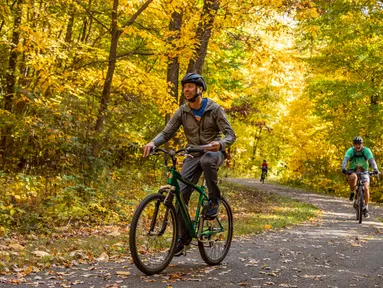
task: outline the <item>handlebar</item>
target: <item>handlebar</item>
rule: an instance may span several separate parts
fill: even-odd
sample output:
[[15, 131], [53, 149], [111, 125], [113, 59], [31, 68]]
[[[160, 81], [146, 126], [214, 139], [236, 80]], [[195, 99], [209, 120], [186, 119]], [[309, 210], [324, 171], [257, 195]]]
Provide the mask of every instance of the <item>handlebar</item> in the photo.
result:
[[350, 171], [351, 170], [347, 171], [347, 175], [356, 174], [357, 176], [369, 174], [367, 175], [372, 176], [378, 176], [379, 174], [380, 173], [376, 174], [374, 172], [366, 171], [362, 171], [360, 172]]
[[184, 155], [187, 155], [191, 153], [203, 153], [207, 152], [206, 148], [211, 147], [211, 144], [206, 144], [208, 145], [203, 145], [195, 147], [189, 147], [180, 149], [176, 151], [172, 150], [173, 149], [167, 150], [160, 148], [154, 146], [151, 150], [150, 155], [155, 155], [159, 154], [156, 152], [162, 152], [168, 155], [169, 155], [173, 160], [176, 155], [182, 153], [180, 152], [184, 152]]

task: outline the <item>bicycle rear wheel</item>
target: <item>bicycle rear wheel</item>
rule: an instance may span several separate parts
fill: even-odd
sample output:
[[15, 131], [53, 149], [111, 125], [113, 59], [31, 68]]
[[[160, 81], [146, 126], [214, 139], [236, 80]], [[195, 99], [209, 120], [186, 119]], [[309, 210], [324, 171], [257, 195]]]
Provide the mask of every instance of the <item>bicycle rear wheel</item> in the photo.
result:
[[152, 194], [145, 198], [138, 207], [133, 217], [130, 229], [130, 235], [129, 242], [131, 254], [134, 262], [139, 270], [148, 275], [152, 275], [160, 272], [166, 268], [172, 259], [176, 245], [177, 225], [175, 208], [172, 204], [169, 208], [163, 204], [165, 196], [161, 194]]
[[263, 171], [261, 175], [261, 182], [264, 183], [266, 176], [266, 172]]
[[231, 243], [233, 234], [233, 218], [231, 209], [226, 199], [222, 197], [220, 200], [220, 204], [218, 213], [216, 218], [212, 220], [204, 220], [203, 224], [202, 231], [198, 231], [202, 233], [202, 234], [198, 241], [198, 245], [201, 256], [205, 262], [209, 265], [219, 265], [226, 256], [230, 248]]
[[359, 208], [358, 206], [359, 213], [358, 211], [359, 215], [359, 220], [358, 218], [360, 225], [362, 222], [363, 216], [364, 200], [364, 195], [363, 190], [360, 186], [359, 191]]

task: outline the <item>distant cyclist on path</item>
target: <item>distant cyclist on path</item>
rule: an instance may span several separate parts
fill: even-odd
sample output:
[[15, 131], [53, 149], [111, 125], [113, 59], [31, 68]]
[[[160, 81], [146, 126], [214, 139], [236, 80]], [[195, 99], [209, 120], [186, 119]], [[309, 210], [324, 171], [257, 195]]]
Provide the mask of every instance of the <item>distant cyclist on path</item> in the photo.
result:
[[[375, 175], [379, 174], [378, 168], [371, 151], [369, 148], [363, 146], [363, 140], [360, 136], [356, 136], [353, 140], [353, 147], [349, 148], [346, 152], [344, 158], [342, 162], [342, 173], [348, 175], [348, 181], [350, 188], [350, 195], [349, 200], [353, 201], [355, 193], [355, 189], [357, 184], [357, 176], [354, 172], [358, 169], [362, 171], [368, 171], [369, 163], [373, 169]], [[369, 217], [368, 204], [370, 194], [369, 193], [369, 187], [370, 179], [369, 174], [361, 174], [361, 181], [364, 185], [365, 195], [365, 204], [364, 215], [367, 219]], [[349, 161], [348, 171], [346, 168]]]
[[260, 182], [266, 178], [268, 170], [268, 164], [266, 160], [267, 159], [264, 159], [261, 165], [261, 168], [262, 172]]

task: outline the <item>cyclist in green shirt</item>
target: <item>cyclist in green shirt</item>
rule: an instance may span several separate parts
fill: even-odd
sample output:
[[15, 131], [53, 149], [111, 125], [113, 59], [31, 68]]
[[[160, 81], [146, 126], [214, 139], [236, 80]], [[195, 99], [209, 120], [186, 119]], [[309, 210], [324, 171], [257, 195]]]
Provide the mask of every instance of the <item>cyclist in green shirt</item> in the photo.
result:
[[[379, 174], [378, 168], [371, 151], [369, 148], [363, 146], [363, 140], [359, 135], [353, 139], [353, 147], [349, 148], [346, 152], [342, 164], [342, 172], [348, 176], [348, 182], [350, 186], [350, 195], [349, 199], [351, 202], [354, 198], [355, 193], [354, 193], [357, 183], [357, 176], [354, 172], [358, 170], [363, 171], [368, 171], [369, 163], [373, 169], [374, 174]], [[370, 179], [369, 174], [361, 174], [361, 182], [364, 183], [365, 195], [365, 206], [364, 215], [367, 219], [369, 216], [368, 208], [369, 194], [369, 185]], [[348, 162], [350, 162], [347, 171], [346, 167]]]

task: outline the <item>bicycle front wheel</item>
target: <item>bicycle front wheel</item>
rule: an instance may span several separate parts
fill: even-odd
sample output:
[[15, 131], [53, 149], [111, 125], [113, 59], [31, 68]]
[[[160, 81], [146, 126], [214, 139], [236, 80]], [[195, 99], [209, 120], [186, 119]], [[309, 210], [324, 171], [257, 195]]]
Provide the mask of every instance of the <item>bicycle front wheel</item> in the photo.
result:
[[361, 188], [359, 188], [359, 214], [358, 212], [359, 220], [358, 218], [360, 225], [362, 222], [363, 216], [364, 200], [364, 196], [363, 189]]
[[130, 236], [129, 241], [131, 254], [134, 262], [139, 270], [148, 275], [159, 273], [166, 268], [172, 259], [176, 245], [177, 225], [175, 208], [172, 204], [169, 208], [163, 204], [165, 196], [161, 194], [152, 194], [145, 198], [138, 207], [133, 217], [130, 229]]
[[204, 220], [202, 227], [201, 236], [198, 240], [198, 245], [201, 256], [205, 262], [209, 265], [219, 265], [226, 256], [230, 248], [233, 235], [233, 218], [231, 209], [227, 200], [222, 197], [220, 200], [219, 210], [217, 216], [212, 220]]
[[356, 212], [356, 220], [359, 220], [359, 198], [356, 198], [354, 201], [353, 206]]

